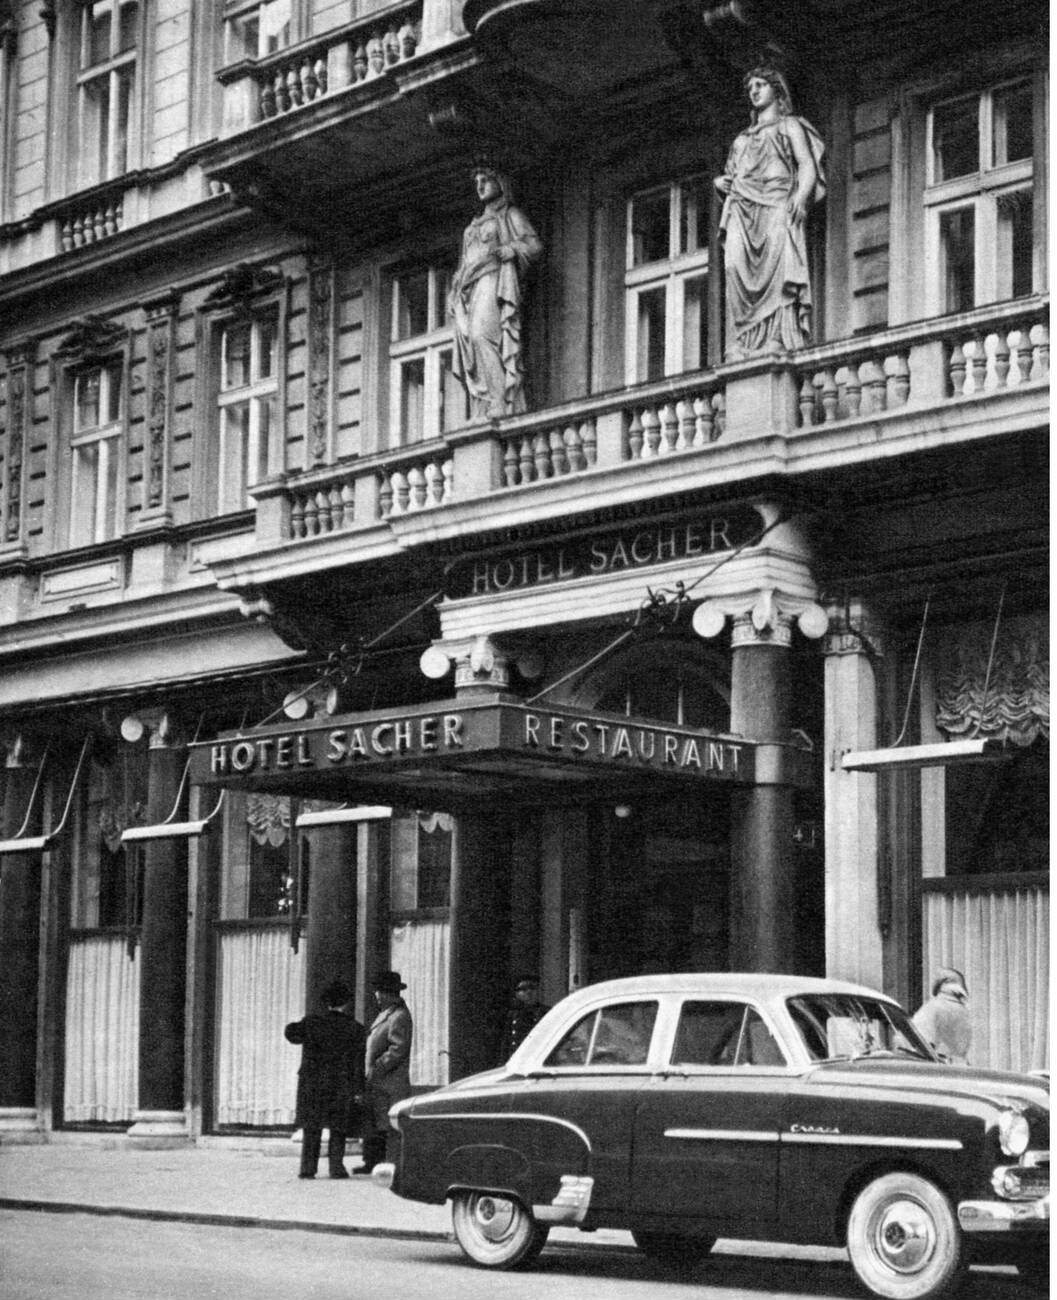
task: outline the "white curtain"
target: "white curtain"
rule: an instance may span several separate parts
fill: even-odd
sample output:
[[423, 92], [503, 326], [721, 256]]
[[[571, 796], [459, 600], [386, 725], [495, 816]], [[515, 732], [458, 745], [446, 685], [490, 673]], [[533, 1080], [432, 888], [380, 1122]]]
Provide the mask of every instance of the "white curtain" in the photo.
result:
[[303, 952], [291, 950], [288, 928], [270, 927], [220, 932], [216, 1063], [216, 1119], [219, 1124], [273, 1126], [294, 1124], [297, 1068], [300, 1062], [300, 1048], [286, 1042], [282, 1032], [288, 1022], [304, 1016], [305, 982]]
[[138, 1105], [138, 1062], [140, 974], [139, 946], [130, 960], [126, 936], [72, 937], [68, 957], [66, 992], [64, 1092], [64, 1120], [71, 1122], [130, 1122]]
[[411, 921], [393, 927], [391, 933], [391, 968], [399, 971], [408, 988], [403, 995], [409, 1006], [413, 1022], [412, 1052], [410, 1062], [411, 1084], [419, 1086], [436, 1086], [447, 1082], [449, 1077], [449, 1019], [448, 1012], [450, 924], [447, 920]]
[[923, 989], [927, 998], [937, 969], [949, 965], [963, 972], [969, 989], [973, 1031], [969, 1059], [971, 1065], [1023, 1071], [1048, 1068], [1049, 974], [1049, 924], [1048, 889], [1038, 887], [1018, 889], [1014, 886], [1002, 892], [925, 893], [924, 898]]

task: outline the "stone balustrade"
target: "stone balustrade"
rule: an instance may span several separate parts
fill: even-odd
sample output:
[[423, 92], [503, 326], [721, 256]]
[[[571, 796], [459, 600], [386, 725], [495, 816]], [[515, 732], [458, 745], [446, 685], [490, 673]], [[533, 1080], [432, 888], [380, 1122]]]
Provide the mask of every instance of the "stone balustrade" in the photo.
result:
[[967, 396], [1011, 389], [1028, 382], [1047, 379], [1049, 372], [1049, 334], [1045, 321], [1028, 318], [1009, 328], [1004, 324], [998, 330], [988, 330], [986, 326], [968, 333], [959, 332], [949, 339], [948, 368], [950, 396]]
[[384, 14], [366, 17], [255, 61], [246, 60], [219, 71], [218, 78], [224, 88], [223, 132], [228, 135], [269, 119], [289, 113], [337, 91], [378, 78], [395, 65], [409, 60], [420, 47], [422, 34], [422, 0], [390, 7]]
[[61, 251], [65, 253], [84, 246], [96, 243], [119, 232], [122, 228], [123, 218], [123, 204], [121, 196], [112, 196], [107, 199], [91, 203], [86, 208], [70, 212], [59, 221], [59, 240]]
[[635, 405], [626, 414], [624, 460], [645, 460], [706, 447], [723, 436], [726, 422], [725, 390], [713, 384], [663, 401], [655, 401], [643, 406]]
[[353, 474], [346, 470], [341, 476], [330, 481], [303, 486], [293, 485], [289, 491], [289, 536], [298, 539], [333, 533], [352, 526], [355, 521], [355, 494]]
[[384, 467], [379, 471], [378, 514], [380, 518], [395, 517], [423, 509], [447, 504], [454, 499], [454, 460], [442, 451], [432, 455], [404, 462], [396, 467]]
[[798, 371], [800, 423], [805, 426], [821, 424], [895, 409], [908, 403], [911, 382], [908, 348], [888, 354], [880, 354], [849, 358], [845, 365], [825, 365], [817, 370]]
[[522, 432], [504, 440], [502, 463], [503, 482], [508, 488], [575, 473], [594, 467], [597, 459], [597, 437], [595, 421], [590, 418], [543, 430]]

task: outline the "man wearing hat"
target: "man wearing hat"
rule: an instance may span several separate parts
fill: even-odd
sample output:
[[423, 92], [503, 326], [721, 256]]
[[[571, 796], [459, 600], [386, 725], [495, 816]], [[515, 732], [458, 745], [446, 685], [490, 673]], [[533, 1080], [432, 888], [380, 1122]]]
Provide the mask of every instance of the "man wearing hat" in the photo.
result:
[[343, 981], [329, 983], [321, 994], [322, 1012], [288, 1024], [284, 1032], [287, 1040], [302, 1046], [302, 1061], [299, 1072], [297, 1098], [297, 1123], [304, 1130], [299, 1178], [314, 1178], [317, 1170], [323, 1127], [329, 1130], [328, 1153], [329, 1177], [341, 1179], [349, 1177], [343, 1162], [350, 1105], [364, 1092], [364, 1028], [342, 1009], [352, 1000], [352, 992]]
[[529, 975], [519, 980], [515, 988], [513, 1001], [505, 1019], [500, 1051], [500, 1064], [505, 1063], [536, 1024], [540, 1021], [550, 1008], [540, 1003], [538, 978]]
[[369, 1173], [377, 1163], [385, 1158], [387, 1145], [391, 1143], [388, 1111], [394, 1103], [411, 1094], [409, 1067], [413, 1027], [409, 1008], [400, 995], [406, 987], [396, 971], [382, 971], [374, 980], [372, 985], [379, 1011], [368, 1032], [366, 1047], [366, 1088], [363, 1136], [363, 1164], [354, 1169], [356, 1174]]
[[972, 1035], [972, 1028], [967, 985], [961, 972], [953, 968], [941, 968], [932, 984], [932, 995], [913, 1016], [914, 1025], [944, 1061], [955, 1064], [967, 1064]]

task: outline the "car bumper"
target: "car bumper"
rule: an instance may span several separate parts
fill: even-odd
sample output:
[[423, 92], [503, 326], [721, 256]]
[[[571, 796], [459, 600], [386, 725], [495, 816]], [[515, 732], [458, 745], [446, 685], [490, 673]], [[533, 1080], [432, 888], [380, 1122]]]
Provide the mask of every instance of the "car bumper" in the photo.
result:
[[963, 1231], [969, 1233], [1013, 1233], [1037, 1231], [1048, 1228], [1050, 1216], [1050, 1195], [1037, 1200], [1024, 1202], [989, 1200], [962, 1201], [958, 1207], [958, 1220]]
[[394, 1163], [388, 1162], [383, 1162], [374, 1166], [371, 1175], [372, 1181], [378, 1186], [388, 1190], [392, 1188], [395, 1181], [396, 1167]]

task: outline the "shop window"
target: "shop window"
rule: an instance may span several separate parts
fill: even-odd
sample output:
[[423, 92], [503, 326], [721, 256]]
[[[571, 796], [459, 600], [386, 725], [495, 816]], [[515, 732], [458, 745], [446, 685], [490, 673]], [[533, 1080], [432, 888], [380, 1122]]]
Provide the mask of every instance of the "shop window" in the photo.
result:
[[123, 360], [116, 359], [74, 371], [70, 377], [70, 446], [71, 466], [68, 542], [70, 546], [92, 545], [117, 536], [120, 531], [122, 467], [124, 441], [123, 398]]
[[80, 814], [75, 824], [73, 838], [73, 882], [71, 894], [71, 924], [74, 929], [131, 928], [141, 924], [143, 903], [143, 856], [141, 848], [121, 845], [121, 833], [130, 825], [142, 824], [147, 801], [145, 747], [124, 746], [120, 755], [101, 760], [98, 756], [89, 763]]
[[142, 6], [135, 0], [96, 0], [80, 6], [79, 66], [77, 75], [80, 178], [83, 185], [90, 185], [124, 174], [129, 166], [129, 144], [132, 133], [137, 74], [137, 52]]
[[391, 843], [390, 913], [399, 914], [446, 909], [450, 906], [450, 892], [454, 822], [450, 814], [427, 812], [397, 814], [393, 820]]
[[1048, 742], [1038, 740], [1031, 748], [1015, 753], [1011, 761], [993, 765], [950, 767], [945, 773], [946, 831], [945, 855], [947, 876], [986, 875], [1027, 872], [1046, 872], [1049, 868], [1049, 767]]
[[926, 252], [929, 298], [939, 312], [955, 312], [1032, 293], [1034, 283], [1033, 254], [1036, 216], [1033, 200], [1033, 135], [1034, 91], [1030, 79], [1023, 78], [935, 104], [927, 113], [925, 190]]
[[291, 828], [296, 817], [296, 806], [289, 797], [252, 793], [229, 796], [225, 830], [225, 863], [221, 894], [221, 915], [224, 920], [281, 919], [307, 914], [310, 880], [309, 840], [291, 833]]
[[280, 316], [278, 304], [273, 303], [220, 324], [216, 336], [219, 372], [217, 453], [214, 479], [217, 509], [221, 514], [248, 509], [253, 505], [247, 491], [266, 477], [278, 452], [276, 444], [280, 353]]
[[251, 4], [241, 0], [228, 0], [225, 13], [224, 64], [228, 65], [242, 60], [262, 58], [288, 46], [295, 38], [293, 30], [295, 18], [293, 0], [255, 0]]
[[394, 275], [391, 288], [390, 367], [390, 442], [396, 446], [435, 438], [469, 421], [468, 395], [453, 373], [453, 338], [447, 312], [447, 299], [453, 273], [450, 263], [410, 269]]
[[628, 383], [646, 382], [708, 366], [709, 228], [713, 188], [707, 177], [699, 176], [638, 192], [629, 199], [627, 208], [625, 378]]
[[676, 665], [670, 671], [644, 672], [637, 665], [605, 692], [595, 706], [601, 710], [685, 726], [724, 731], [729, 728], [729, 700], [699, 671], [688, 666]]

